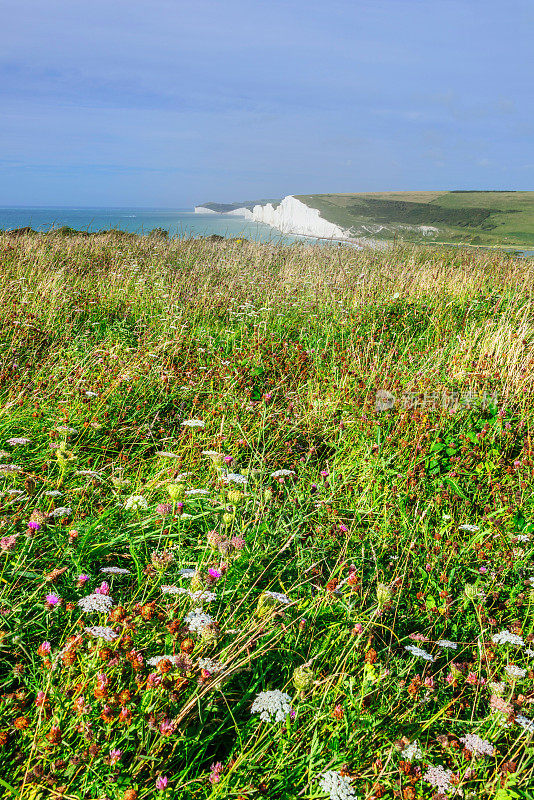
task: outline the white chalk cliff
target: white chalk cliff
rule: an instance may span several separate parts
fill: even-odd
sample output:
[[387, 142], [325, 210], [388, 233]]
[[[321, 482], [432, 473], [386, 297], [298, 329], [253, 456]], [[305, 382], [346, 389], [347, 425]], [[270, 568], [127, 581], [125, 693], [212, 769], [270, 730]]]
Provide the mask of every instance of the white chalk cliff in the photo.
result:
[[[233, 215], [240, 216], [252, 221], [259, 222], [269, 225], [285, 234], [299, 234], [313, 237], [343, 239], [350, 237], [350, 232], [320, 216], [319, 210], [308, 206], [292, 195], [287, 195], [276, 208], [270, 203], [263, 205], [255, 205], [252, 211], [246, 208], [238, 208], [226, 213]], [[198, 207], [194, 210], [203, 213], [207, 210], [202, 207]]]
[[196, 212], [194, 213], [207, 214], [215, 214], [220, 213], [211, 209], [201, 206], [196, 206], [194, 210]]

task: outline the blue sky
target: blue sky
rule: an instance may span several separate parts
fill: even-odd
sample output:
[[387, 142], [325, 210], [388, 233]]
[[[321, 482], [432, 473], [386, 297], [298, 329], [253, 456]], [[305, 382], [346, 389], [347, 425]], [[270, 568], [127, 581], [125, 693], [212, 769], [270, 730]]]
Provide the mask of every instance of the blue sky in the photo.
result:
[[0, 205], [113, 205], [187, 207], [206, 200], [232, 201], [306, 193], [396, 189], [509, 188], [534, 189], [534, 47], [534, 2], [528, 0], [200, 0], [3, 0], [0, 33]]

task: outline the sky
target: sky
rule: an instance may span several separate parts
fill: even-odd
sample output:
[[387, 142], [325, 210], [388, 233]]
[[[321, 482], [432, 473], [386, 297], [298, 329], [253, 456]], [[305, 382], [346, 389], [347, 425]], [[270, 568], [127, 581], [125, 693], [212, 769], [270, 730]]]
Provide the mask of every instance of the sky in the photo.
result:
[[115, 206], [186, 208], [208, 201], [235, 201], [314, 193], [429, 189], [534, 189], [534, 0], [143, 0], [3, 0], [0, 33], [0, 205]]

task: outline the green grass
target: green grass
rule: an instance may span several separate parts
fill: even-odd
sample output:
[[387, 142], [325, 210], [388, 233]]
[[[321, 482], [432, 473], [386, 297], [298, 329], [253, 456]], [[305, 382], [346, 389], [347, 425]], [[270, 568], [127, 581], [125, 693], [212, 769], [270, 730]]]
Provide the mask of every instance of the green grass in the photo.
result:
[[[0, 463], [0, 694], [0, 782], [6, 797], [129, 800], [142, 797], [324, 799], [319, 776], [334, 769], [359, 798], [432, 798], [428, 767], [442, 765], [466, 797], [533, 798], [533, 739], [521, 718], [533, 719], [534, 631], [532, 454], [534, 264], [497, 253], [404, 246], [381, 251], [140, 237], [0, 236]], [[250, 710], [259, 691], [285, 691], [294, 713], [263, 722]], [[84, 613], [78, 602], [104, 582], [114, 605], [109, 613]], [[472, 758], [460, 739], [475, 733], [493, 745], [494, 755]], [[201, 605], [214, 622], [191, 632], [186, 616]], [[522, 638], [522, 646], [497, 644], [491, 637], [505, 629]], [[109, 643], [84, 630], [95, 625], [113, 629]], [[397, 398], [389, 409], [376, 403], [379, 390]], [[220, 672], [202, 668], [203, 658], [224, 664]], [[419, 743], [420, 759], [406, 753], [407, 743]], [[423, 648], [433, 661], [406, 650], [411, 644]], [[505, 671], [510, 663], [525, 671], [516, 679]], [[147, 661], [166, 653], [174, 658], [151, 666]]]
[[[347, 229], [351, 229], [354, 235], [382, 239], [397, 239], [409, 241], [434, 241], [509, 246], [517, 245], [530, 246], [534, 244], [534, 192], [515, 192], [454, 191], [450, 192], [387, 192], [348, 194], [303, 195], [298, 197], [302, 202], [319, 209], [323, 217]], [[432, 226], [438, 230], [423, 234], [419, 226]]]

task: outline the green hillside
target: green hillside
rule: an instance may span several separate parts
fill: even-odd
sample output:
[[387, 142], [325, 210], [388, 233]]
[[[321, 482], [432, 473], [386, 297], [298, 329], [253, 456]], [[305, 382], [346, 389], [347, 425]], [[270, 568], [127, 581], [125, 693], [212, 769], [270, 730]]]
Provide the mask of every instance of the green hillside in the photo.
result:
[[281, 203], [280, 199], [272, 200], [274, 199], [259, 199], [259, 200], [228, 203], [207, 202], [200, 204], [201, 207], [206, 208], [219, 213], [227, 213], [242, 208], [246, 208], [252, 211], [255, 205], [265, 205], [271, 203], [275, 208]]
[[298, 199], [310, 206], [317, 208], [323, 217], [351, 231], [354, 236], [415, 241], [464, 242], [474, 244], [509, 245], [534, 245], [534, 192], [515, 191], [437, 191], [433, 192], [385, 192], [346, 194], [298, 195]]

